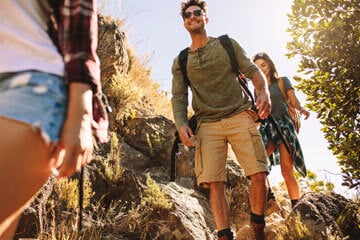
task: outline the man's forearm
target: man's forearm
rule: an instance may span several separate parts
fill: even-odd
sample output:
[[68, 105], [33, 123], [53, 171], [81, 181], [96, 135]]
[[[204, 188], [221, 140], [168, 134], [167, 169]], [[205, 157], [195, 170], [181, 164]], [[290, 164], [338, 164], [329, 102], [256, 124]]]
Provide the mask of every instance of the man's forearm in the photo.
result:
[[257, 95], [264, 93], [269, 93], [268, 86], [266, 78], [263, 73], [259, 70], [260, 71], [255, 72], [252, 77], [251, 79], [254, 86], [256, 90]]

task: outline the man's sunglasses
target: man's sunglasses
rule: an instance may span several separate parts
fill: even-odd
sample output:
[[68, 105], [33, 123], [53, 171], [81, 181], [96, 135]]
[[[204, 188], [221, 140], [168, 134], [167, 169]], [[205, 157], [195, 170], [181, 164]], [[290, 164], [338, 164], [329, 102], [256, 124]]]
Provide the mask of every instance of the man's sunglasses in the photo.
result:
[[186, 19], [190, 18], [192, 14], [197, 17], [201, 16], [202, 14], [202, 10], [198, 9], [196, 11], [195, 9], [192, 13], [191, 11], [184, 12], [183, 17]]

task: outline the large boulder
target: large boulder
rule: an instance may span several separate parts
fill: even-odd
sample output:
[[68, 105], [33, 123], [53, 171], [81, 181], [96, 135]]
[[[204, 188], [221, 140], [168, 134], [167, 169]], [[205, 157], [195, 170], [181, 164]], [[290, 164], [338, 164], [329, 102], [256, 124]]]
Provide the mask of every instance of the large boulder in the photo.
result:
[[97, 52], [99, 56], [100, 60], [101, 68], [101, 77], [102, 81], [106, 81], [110, 79], [113, 75], [117, 74], [126, 73], [129, 71], [130, 63], [129, 55], [127, 50], [128, 48], [127, 39], [125, 33], [120, 30], [120, 23], [115, 21], [111, 18], [103, 15], [98, 15], [98, 45]]
[[310, 234], [313, 239], [328, 239], [328, 234], [336, 234], [340, 237], [348, 237], [348, 239], [359, 239], [360, 233], [360, 214], [359, 216], [360, 209], [359, 205], [341, 195], [334, 193], [329, 194], [313, 193], [310, 192], [303, 195], [298, 203], [288, 217], [286, 221], [290, 227], [299, 222], [299, 216], [303, 227], [307, 228]]
[[128, 145], [145, 155], [149, 157], [152, 163], [152, 166], [163, 166], [170, 167], [171, 151], [173, 145], [175, 129], [175, 124], [170, 120], [162, 116], [155, 116], [153, 117], [139, 117], [129, 118], [124, 121], [122, 126], [120, 132], [124, 140]]

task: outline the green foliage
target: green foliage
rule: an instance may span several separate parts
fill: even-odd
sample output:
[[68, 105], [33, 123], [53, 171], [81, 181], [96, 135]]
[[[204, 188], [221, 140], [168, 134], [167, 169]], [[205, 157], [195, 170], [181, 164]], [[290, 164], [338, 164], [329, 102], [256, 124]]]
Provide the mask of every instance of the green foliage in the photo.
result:
[[155, 159], [160, 158], [160, 159], [164, 156], [159, 156], [160, 153], [156, 150], [161, 149], [163, 149], [163, 145], [164, 147], [166, 143], [166, 139], [163, 137], [161, 135], [158, 131], [154, 131], [156, 132], [149, 134], [150, 133], [146, 133], [146, 141], [149, 147], [150, 153], [150, 155], [149, 153], [151, 159]]
[[307, 95], [308, 107], [315, 112], [323, 125], [322, 129], [329, 144], [329, 148], [337, 157], [342, 169], [344, 180], [343, 184], [351, 188], [360, 189], [360, 103], [360, 6], [360, 0], [294, 0], [292, 7], [292, 13], [288, 15], [291, 26], [288, 30], [292, 37], [292, 41], [288, 43], [289, 52], [288, 57], [301, 56], [299, 71], [302, 75], [294, 78], [298, 83], [297, 88], [301, 90]]
[[[75, 209], [75, 211], [78, 207], [79, 197], [78, 179], [61, 179], [54, 185], [54, 189], [60, 200], [66, 203], [67, 208]], [[92, 190], [90, 181], [84, 181], [83, 205], [85, 209], [85, 207], [89, 206], [90, 202], [90, 198], [95, 194]]]
[[144, 190], [144, 195], [141, 201], [142, 206], [143, 205], [148, 205], [156, 209], [171, 209], [172, 205], [165, 193], [161, 191], [160, 187], [156, 183], [150, 176], [151, 175], [147, 174], [146, 184], [148, 188]]
[[356, 222], [358, 223], [360, 222], [355, 220], [360, 218], [359, 217], [360, 211], [360, 206], [359, 202], [355, 202], [355, 204], [351, 204], [349, 203], [343, 210], [343, 211], [337, 220], [337, 223], [342, 232], [350, 233], [349, 239], [354, 239], [359, 236], [360, 230], [360, 225], [356, 224]]
[[324, 193], [328, 192], [332, 192], [334, 188], [335, 187], [333, 183], [329, 182], [325, 182], [317, 179], [317, 175], [315, 173], [310, 170], [309, 169], [307, 175], [304, 179], [298, 172], [295, 172], [295, 176], [299, 183], [301, 189], [305, 192], [313, 192], [320, 193], [320, 192]]
[[117, 187], [117, 183], [122, 175], [123, 171], [120, 164], [121, 153], [119, 147], [119, 140], [117, 136], [116, 132], [111, 131], [109, 134], [110, 138], [110, 149], [107, 158], [101, 160], [100, 162], [103, 166], [103, 169], [99, 169], [98, 172], [101, 177], [107, 182], [108, 186], [115, 187]]
[[110, 135], [110, 145], [109, 158], [113, 163], [114, 161], [114, 169], [115, 174], [120, 174], [120, 160], [119, 162], [120, 157], [119, 140], [116, 134], [116, 132], [111, 131], [109, 135]]
[[99, 173], [103, 178], [109, 185], [109, 186], [116, 187], [117, 185], [117, 183], [120, 178], [122, 174], [122, 170], [118, 159], [118, 161], [112, 161], [108, 159], [105, 159], [101, 162], [104, 167], [104, 172], [99, 172]]

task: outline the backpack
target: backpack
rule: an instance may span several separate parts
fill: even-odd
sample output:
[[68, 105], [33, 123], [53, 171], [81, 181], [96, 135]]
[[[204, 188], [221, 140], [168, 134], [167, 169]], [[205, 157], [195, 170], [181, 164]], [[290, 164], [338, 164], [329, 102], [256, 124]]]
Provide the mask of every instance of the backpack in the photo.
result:
[[[238, 77], [239, 82], [241, 85], [243, 90], [245, 90], [247, 94], [251, 99], [253, 104], [253, 109], [255, 108], [254, 99], [250, 91], [247, 86], [247, 80], [244, 76], [239, 69], [239, 67], [231, 40], [227, 34], [218, 37], [222, 45], [225, 49], [229, 56], [230, 60], [231, 67], [233, 71]], [[172, 149], [171, 154], [171, 161], [170, 180], [175, 182], [176, 170], [175, 158], [179, 149], [178, 145], [181, 141], [177, 130], [175, 133], [175, 138]], [[188, 51], [189, 47], [188, 47], [179, 52], [179, 61], [180, 69], [183, 75], [185, 81], [190, 88], [191, 88], [190, 80], [188, 79], [186, 66], [187, 66]], [[189, 126], [194, 134], [196, 130], [197, 122], [194, 114], [189, 120]]]
[[[242, 88], [251, 100], [252, 101], [252, 105], [251, 109], [256, 113], [256, 116], [251, 116], [253, 117], [256, 122], [260, 122], [265, 121], [260, 119], [257, 114], [257, 110], [255, 105], [255, 101], [253, 96], [247, 85], [247, 80], [244, 74], [239, 70], [239, 66], [236, 57], [234, 49], [231, 41], [227, 34], [218, 37], [222, 45], [228, 53], [232, 70], [236, 74], [238, 81]], [[178, 145], [181, 141], [177, 131], [175, 133], [175, 138], [172, 149], [171, 156], [171, 161], [170, 180], [175, 182], [176, 169], [175, 158], [178, 151]], [[187, 76], [187, 69], [186, 69], [188, 53], [188, 48], [185, 48], [180, 52], [179, 57], [179, 62], [180, 68], [187, 85], [191, 88], [190, 82]], [[291, 153], [291, 148], [284, 135], [276, 122], [273, 117], [269, 114], [267, 119], [274, 127], [289, 154]], [[194, 133], [196, 131], [197, 123], [195, 115], [194, 114], [189, 120], [189, 126]]]

